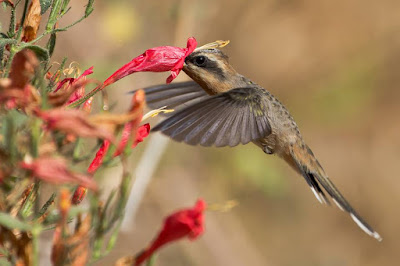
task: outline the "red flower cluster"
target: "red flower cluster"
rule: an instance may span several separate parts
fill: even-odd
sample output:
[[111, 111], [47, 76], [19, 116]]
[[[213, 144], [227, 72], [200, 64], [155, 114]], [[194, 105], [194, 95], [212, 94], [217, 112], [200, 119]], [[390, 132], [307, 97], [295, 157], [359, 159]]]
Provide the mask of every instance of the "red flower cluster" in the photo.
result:
[[[104, 140], [103, 143], [97, 152], [87, 171], [90, 173], [94, 173], [101, 166], [102, 162], [108, 151], [111, 143], [107, 140]], [[131, 124], [128, 122], [124, 128], [120, 142], [117, 149], [113, 155], [114, 158], [120, 155], [126, 146], [131, 136]], [[136, 147], [138, 143], [143, 142], [144, 138], [148, 136], [150, 132], [150, 126], [148, 123], [139, 127], [133, 141], [131, 148]]]
[[[63, 89], [65, 90], [69, 90], [73, 84], [76, 84], [87, 76], [93, 73], [93, 66], [83, 72], [78, 78], [66, 78], [61, 81], [57, 83], [57, 87], [54, 91], [54, 93], [55, 93], [62, 88], [63, 88], [64, 84], [69, 84]], [[85, 93], [85, 88], [83, 83], [82, 85], [84, 86], [79, 86], [73, 90], [72, 94], [66, 103], [67, 105], [76, 101], [83, 97]]]
[[[132, 99], [132, 105], [129, 114], [133, 115], [133, 119], [124, 124], [121, 137], [116, 150], [112, 156], [113, 158], [119, 156], [123, 152], [130, 141], [132, 142], [131, 148], [136, 147], [138, 143], [142, 142], [144, 138], [148, 136], [150, 131], [150, 124], [145, 124], [139, 127], [142, 117], [142, 112], [144, 104], [145, 98], [144, 93], [141, 89], [135, 93]], [[108, 152], [112, 142], [108, 139], [104, 139], [102, 144], [88, 168], [87, 173], [94, 174], [102, 164]], [[85, 187], [80, 186], [76, 189], [72, 199], [73, 204], [79, 204], [83, 200], [87, 190]], [[84, 107], [90, 104], [90, 98], [85, 103]]]
[[138, 266], [151, 257], [154, 252], [164, 245], [171, 242], [187, 237], [192, 240], [196, 239], [200, 235], [204, 232], [204, 224], [203, 213], [206, 207], [206, 203], [201, 199], [199, 199], [196, 204], [193, 208], [181, 210], [174, 213], [166, 218], [162, 229], [155, 240], [151, 244], [148, 248], [143, 251], [136, 257], [135, 261], [135, 265]]

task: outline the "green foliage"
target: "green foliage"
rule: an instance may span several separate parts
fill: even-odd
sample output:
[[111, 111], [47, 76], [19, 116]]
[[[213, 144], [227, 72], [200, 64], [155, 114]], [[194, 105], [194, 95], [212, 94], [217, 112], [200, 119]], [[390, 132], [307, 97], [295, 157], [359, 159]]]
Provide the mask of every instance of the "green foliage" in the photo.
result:
[[[78, 137], [71, 148], [67, 148], [68, 134], [53, 130], [43, 130], [43, 123], [36, 113], [57, 108], [57, 104], [51, 103], [50, 95], [65, 69], [67, 58], [63, 59], [61, 63], [56, 69], [52, 69], [53, 73], [49, 77], [48, 73], [51, 68], [50, 60], [55, 48], [57, 33], [68, 29], [89, 16], [93, 11], [94, 0], [88, 0], [85, 11], [81, 18], [64, 28], [57, 28], [58, 22], [70, 9], [68, 0], [40, 0], [41, 14], [49, 13], [45, 30], [32, 39], [24, 39], [24, 28], [16, 26], [16, 6], [10, 6], [10, 26], [7, 32], [0, 33], [0, 61], [3, 79], [0, 80], [1, 90], [13, 90], [13, 87], [7, 87], [10, 81], [15, 82], [27, 80], [15, 93], [26, 92], [25, 88], [36, 90], [24, 98], [26, 102], [19, 103], [11, 100], [8, 104], [16, 104], [18, 108], [6, 108], [3, 100], [0, 121], [0, 159], [2, 163], [0, 167], [0, 231], [2, 235], [0, 239], [0, 253], [6, 257], [0, 256], [0, 265], [10, 265], [21, 259], [38, 266], [39, 243], [38, 238], [44, 230], [61, 230], [62, 234], [55, 237], [54, 245], [63, 251], [52, 255], [53, 264], [78, 261], [81, 255], [76, 255], [76, 245], [70, 244], [77, 239], [88, 239], [80, 248], [80, 253], [84, 252], [86, 261], [99, 259], [109, 253], [115, 245], [131, 186], [131, 176], [125, 170], [119, 188], [110, 194], [103, 206], [99, 193], [89, 193], [90, 204], [88, 207], [70, 206], [69, 190], [74, 190], [76, 186], [58, 183], [48, 198], [44, 198], [45, 204], [41, 203], [43, 195], [42, 185], [44, 181], [32, 179], [35, 169], [27, 170], [20, 165], [42, 157], [43, 149], [49, 148], [55, 157], [68, 161], [68, 167], [76, 168], [76, 164], [88, 158], [93, 158], [94, 149], [88, 151], [83, 148], [84, 140]], [[21, 26], [27, 16], [29, 1], [24, 1], [22, 16], [19, 22]], [[38, 45], [38, 41], [47, 35], [49, 38], [46, 46]], [[75, 231], [70, 231], [69, 224], [72, 220], [76, 221]], [[20, 63], [14, 71], [13, 61], [17, 56]], [[25, 49], [33, 51], [34, 55], [27, 53], [18, 53]], [[125, 149], [120, 158], [124, 160], [127, 153]], [[119, 127], [115, 132], [116, 136], [121, 132]], [[107, 233], [112, 233], [110, 238], [105, 237]], [[116, 151], [113, 144], [110, 152]], [[27, 72], [33, 74], [26, 79]], [[31, 108], [28, 104], [34, 104], [35, 108]], [[55, 180], [60, 176], [50, 176]], [[39, 165], [38, 167], [48, 167], [48, 165]], [[112, 160], [111, 153], [107, 160]], [[12, 68], [14, 74], [9, 76]], [[91, 247], [93, 252], [88, 252]]]
[[[11, 66], [12, 59], [16, 53], [26, 48], [33, 50], [42, 62], [43, 60], [47, 65], [50, 58], [54, 51], [56, 37], [56, 33], [64, 31], [74, 26], [86, 18], [92, 13], [94, 0], [88, 0], [84, 15], [79, 19], [73, 23], [63, 28], [55, 28], [56, 24], [70, 9], [68, 5], [70, 1], [62, 0], [42, 0], [40, 2], [42, 15], [46, 13], [50, 9], [48, 18], [44, 32], [43, 32], [34, 39], [27, 42], [21, 41], [21, 35], [23, 32], [23, 27], [17, 28], [15, 14], [16, 7], [11, 6], [10, 25], [7, 33], [1, 33], [0, 44], [0, 60], [3, 77], [8, 77]], [[39, 40], [46, 36], [50, 36], [48, 43], [45, 48], [35, 45]], [[20, 25], [23, 25], [25, 20], [26, 14], [28, 7], [28, 1], [25, 1], [23, 12], [20, 23]], [[9, 53], [7, 58], [3, 50], [3, 49], [7, 44]]]
[[32, 230], [32, 226], [27, 222], [22, 221], [14, 217], [7, 213], [1, 212], [0, 213], [0, 225], [1, 225], [9, 229], [13, 230], [28, 231]]
[[53, 1], [51, 0], [40, 0], [41, 11], [41, 15], [43, 15], [50, 7]]

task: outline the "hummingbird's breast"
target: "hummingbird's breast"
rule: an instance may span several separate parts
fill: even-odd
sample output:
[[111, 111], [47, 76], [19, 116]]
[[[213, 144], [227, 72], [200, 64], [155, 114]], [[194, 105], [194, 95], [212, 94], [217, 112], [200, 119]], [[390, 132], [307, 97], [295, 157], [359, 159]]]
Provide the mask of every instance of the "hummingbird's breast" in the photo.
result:
[[267, 115], [271, 128], [271, 134], [258, 141], [272, 152], [282, 157], [286, 156], [289, 150], [289, 146], [295, 143], [300, 139], [302, 139], [300, 132], [296, 123], [291, 115], [285, 106], [276, 98], [268, 91], [264, 89], [264, 94], [267, 100], [268, 104], [268, 110]]

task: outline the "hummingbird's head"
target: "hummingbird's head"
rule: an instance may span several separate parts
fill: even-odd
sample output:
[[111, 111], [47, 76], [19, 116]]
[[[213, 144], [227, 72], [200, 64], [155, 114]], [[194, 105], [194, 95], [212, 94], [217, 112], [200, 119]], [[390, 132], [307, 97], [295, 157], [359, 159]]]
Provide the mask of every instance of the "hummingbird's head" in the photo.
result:
[[228, 56], [218, 49], [203, 49], [199, 50], [196, 50], [185, 59], [185, 63], [183, 69], [183, 71], [201, 86], [206, 91], [210, 94], [217, 94], [240, 86], [240, 84], [236, 84], [240, 81], [240, 76], [228, 62]]

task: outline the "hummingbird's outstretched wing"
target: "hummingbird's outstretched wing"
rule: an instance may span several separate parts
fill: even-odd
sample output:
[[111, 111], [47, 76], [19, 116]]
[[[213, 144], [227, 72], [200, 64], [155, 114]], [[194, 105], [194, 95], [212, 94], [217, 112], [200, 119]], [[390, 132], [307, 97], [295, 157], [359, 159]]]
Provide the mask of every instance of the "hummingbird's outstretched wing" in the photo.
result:
[[266, 114], [268, 114], [268, 104], [262, 94], [262, 90], [255, 87], [248, 87], [234, 89], [224, 93], [206, 97], [201, 101], [191, 104], [160, 123], [152, 131], [160, 131], [166, 135], [177, 141], [182, 141], [188, 144], [195, 145], [210, 146], [214, 145], [218, 147], [227, 146], [235, 146], [240, 143], [245, 144], [249, 142], [266, 136], [271, 133], [271, 128]]
[[[175, 111], [173, 114], [182, 109], [197, 102], [198, 102], [210, 97], [198, 84], [193, 81], [186, 82], [181, 82], [159, 85], [148, 87], [144, 89], [146, 97], [146, 105], [152, 109], [158, 109], [165, 106], [167, 110], [168, 109], [174, 109]], [[166, 115], [171, 117], [171, 112]]]

